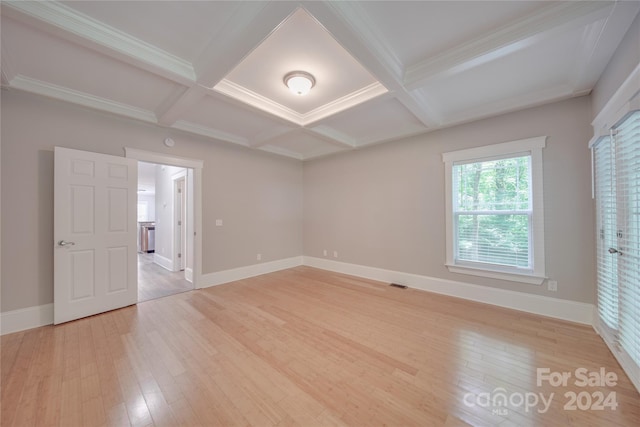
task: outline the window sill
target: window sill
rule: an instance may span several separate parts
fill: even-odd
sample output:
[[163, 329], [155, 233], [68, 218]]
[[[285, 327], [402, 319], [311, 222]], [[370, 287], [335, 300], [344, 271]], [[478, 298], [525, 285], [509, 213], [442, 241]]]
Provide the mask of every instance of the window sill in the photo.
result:
[[450, 272], [462, 274], [478, 276], [523, 283], [537, 285], [541, 285], [547, 277], [524, 274], [484, 269], [477, 268], [469, 266], [446, 264], [447, 267]]

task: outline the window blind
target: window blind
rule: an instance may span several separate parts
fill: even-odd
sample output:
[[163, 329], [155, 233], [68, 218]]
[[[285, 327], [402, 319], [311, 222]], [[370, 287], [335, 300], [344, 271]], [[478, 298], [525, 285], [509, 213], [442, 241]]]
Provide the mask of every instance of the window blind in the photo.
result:
[[628, 116], [615, 130], [615, 170], [618, 230], [617, 235], [617, 247], [621, 255], [617, 256], [618, 260], [619, 323], [618, 327], [620, 345], [640, 368], [640, 111], [636, 111]]
[[532, 270], [531, 234], [532, 223], [531, 183], [531, 155], [521, 155], [473, 162], [455, 162], [453, 166], [453, 208], [455, 256], [456, 262], [479, 263], [510, 268]]
[[616, 233], [616, 194], [613, 145], [610, 137], [601, 139], [594, 148], [595, 174], [595, 194], [597, 202], [597, 257], [598, 305], [599, 316], [610, 329], [617, 330], [618, 324], [618, 257], [610, 254], [608, 250], [617, 246]]

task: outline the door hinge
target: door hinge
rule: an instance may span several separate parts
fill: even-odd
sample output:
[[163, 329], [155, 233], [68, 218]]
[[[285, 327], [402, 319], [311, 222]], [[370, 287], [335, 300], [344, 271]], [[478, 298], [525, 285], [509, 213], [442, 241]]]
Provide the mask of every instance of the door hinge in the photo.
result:
[[178, 220], [178, 225], [181, 226], [182, 225], [182, 221], [180, 220]]
[[179, 252], [178, 254], [178, 258], [181, 258], [181, 254]]
[[178, 193], [182, 193], [182, 189], [180, 188], [178, 188]]

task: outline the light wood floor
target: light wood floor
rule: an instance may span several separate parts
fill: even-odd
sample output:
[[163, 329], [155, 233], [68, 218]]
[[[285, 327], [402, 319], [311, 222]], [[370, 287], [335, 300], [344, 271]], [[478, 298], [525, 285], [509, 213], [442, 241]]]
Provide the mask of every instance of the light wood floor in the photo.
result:
[[138, 253], [138, 301], [141, 302], [150, 300], [188, 291], [193, 289], [193, 284], [188, 281], [184, 278], [184, 271], [171, 272], [153, 262], [153, 253]]
[[[399, 290], [382, 284], [305, 267], [301, 267], [202, 290], [188, 292], [53, 327], [44, 327], [2, 337], [2, 426], [184, 425], [221, 426], [375, 426], [379, 425], [456, 426], [636, 426], [640, 425], [640, 397], [599, 337], [588, 327], [413, 290]], [[581, 367], [594, 371], [603, 368], [619, 377], [616, 387], [537, 387], [535, 374], [538, 367], [572, 372]], [[547, 413], [537, 413], [542, 406], [527, 411], [522, 407], [507, 407], [507, 414], [494, 414], [491, 407], [478, 406], [475, 395], [498, 392], [500, 387], [509, 395], [531, 392], [556, 395]], [[618, 409], [600, 411], [564, 410], [566, 391], [616, 393]]]

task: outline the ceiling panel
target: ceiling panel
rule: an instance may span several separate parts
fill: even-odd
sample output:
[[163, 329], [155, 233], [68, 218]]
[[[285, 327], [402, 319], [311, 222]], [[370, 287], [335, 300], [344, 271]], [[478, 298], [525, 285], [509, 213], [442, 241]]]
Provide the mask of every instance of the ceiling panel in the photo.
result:
[[[190, 133], [304, 160], [369, 144], [388, 141], [460, 123], [589, 93], [639, 12], [640, 2], [540, 1], [312, 1], [106, 1], [26, 2], [7, 0], [0, 2], [2, 25], [2, 85], [39, 94]], [[317, 84], [307, 96], [291, 95], [283, 83], [284, 75], [297, 69], [313, 73]]]
[[319, 137], [311, 135], [299, 130], [287, 134], [283, 136], [276, 141], [264, 147], [268, 152], [270, 148], [285, 150], [292, 153], [296, 153], [300, 155], [302, 159], [316, 157], [342, 151], [346, 148], [333, 144], [329, 143]]
[[248, 110], [249, 109], [235, 105], [220, 98], [206, 96], [186, 112], [183, 116], [184, 120], [204, 126], [209, 128], [236, 135], [249, 140], [269, 131], [276, 131], [280, 129], [285, 129], [287, 127], [262, 114]]
[[180, 86], [168, 80], [98, 53], [86, 48], [30, 28], [2, 16], [2, 32], [10, 33], [12, 37], [3, 37], [3, 50], [11, 59], [14, 68], [20, 75], [128, 105], [152, 111]]
[[372, 22], [398, 58], [403, 64], [409, 65], [459, 45], [478, 35], [495, 30], [496, 27], [540, 8], [545, 3], [538, 1], [497, 1], [493, 2], [475, 1], [376, 1], [367, 3], [365, 9]]
[[[254, 50], [236, 67], [228, 75], [225, 79], [299, 113], [304, 114], [323, 105], [375, 83], [376, 79], [345, 50], [335, 40], [320, 24], [303, 9], [299, 8], [288, 18], [262, 43]], [[302, 97], [291, 93], [282, 80], [287, 73], [299, 70], [309, 72], [316, 78], [315, 88], [308, 94]]]
[[447, 77], [434, 79], [426, 86], [421, 91], [445, 117], [454, 116], [461, 111], [493, 103], [497, 101], [537, 93], [549, 88], [568, 87], [582, 36], [582, 31], [577, 30], [559, 39], [547, 39], [519, 50], [511, 54]]
[[346, 135], [355, 141], [357, 145], [361, 145], [384, 140], [399, 134], [408, 135], [427, 130], [395, 97], [387, 99], [363, 104], [344, 113], [324, 120], [319, 127], [323, 128], [327, 127]]
[[230, 1], [76, 1], [66, 1], [62, 3], [80, 12], [111, 26], [119, 29], [137, 38], [162, 49], [190, 62], [194, 62], [205, 48], [209, 41], [231, 16], [238, 7], [238, 2]]

